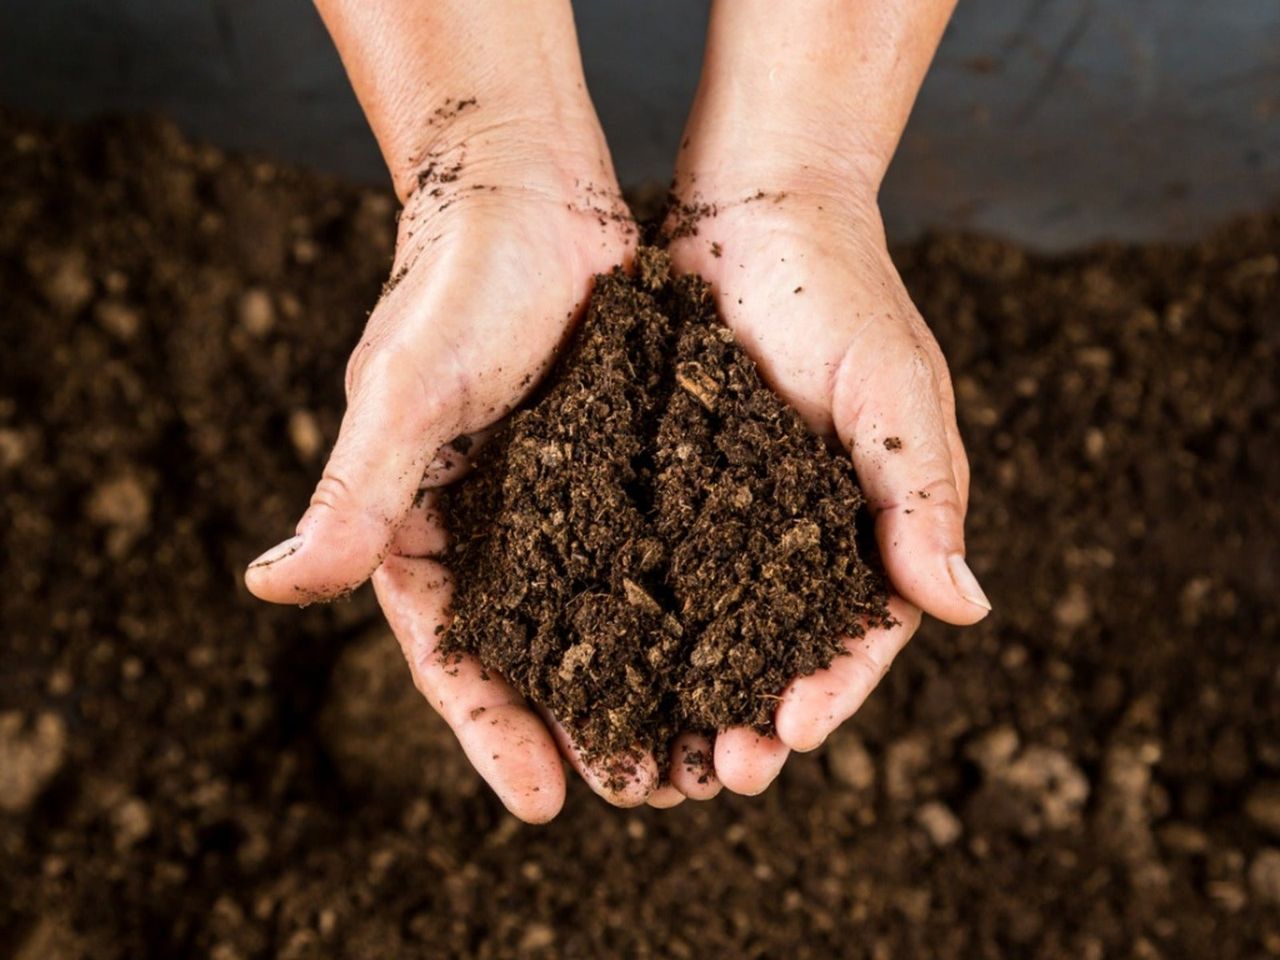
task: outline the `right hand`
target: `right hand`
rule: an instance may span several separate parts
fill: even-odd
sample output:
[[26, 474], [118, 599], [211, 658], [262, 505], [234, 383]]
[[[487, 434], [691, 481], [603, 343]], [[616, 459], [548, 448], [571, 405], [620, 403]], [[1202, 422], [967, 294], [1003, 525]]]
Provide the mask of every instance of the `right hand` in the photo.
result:
[[[450, 724], [472, 762], [513, 814], [530, 821], [546, 821], [558, 813], [566, 789], [556, 739], [576, 765], [577, 758], [554, 723], [550, 728], [506, 682], [484, 672], [473, 657], [446, 666], [435, 653], [451, 593], [447, 574], [434, 558], [444, 550], [444, 534], [419, 489], [453, 480], [462, 458], [445, 445], [458, 435], [480, 433], [504, 417], [532, 391], [550, 366], [589, 297], [593, 276], [632, 259], [636, 235], [623, 203], [598, 128], [578, 135], [525, 123], [487, 124], [434, 159], [435, 165], [405, 201], [392, 275], [395, 284], [378, 303], [349, 362], [346, 380], [347, 406], [339, 437], [296, 533], [252, 563], [245, 576], [249, 590], [264, 601], [303, 604], [345, 595], [370, 578], [422, 693]], [[646, 766], [635, 786], [615, 794], [605, 789], [606, 776], [583, 772], [589, 784], [615, 803], [641, 802], [649, 796], [658, 775]]]

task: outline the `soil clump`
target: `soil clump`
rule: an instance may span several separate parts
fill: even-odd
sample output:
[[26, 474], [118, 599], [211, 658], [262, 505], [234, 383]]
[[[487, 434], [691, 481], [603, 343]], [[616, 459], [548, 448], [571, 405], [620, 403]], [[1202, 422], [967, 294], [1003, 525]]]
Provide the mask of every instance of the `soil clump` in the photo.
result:
[[885, 622], [885, 581], [859, 557], [857, 523], [862, 500], [847, 456], [829, 449], [767, 386], [717, 315], [709, 288], [699, 277], [672, 277], [666, 253], [642, 247], [635, 278], [619, 270], [599, 278], [580, 330], [534, 406], [515, 414], [477, 456], [475, 473], [446, 491], [441, 501], [454, 544], [447, 561], [456, 574], [455, 617], [441, 648], [472, 652], [561, 721], [588, 758], [642, 748], [663, 755], [678, 732], [749, 725], [768, 733], [777, 700], [789, 680], [827, 666], [865, 622]]

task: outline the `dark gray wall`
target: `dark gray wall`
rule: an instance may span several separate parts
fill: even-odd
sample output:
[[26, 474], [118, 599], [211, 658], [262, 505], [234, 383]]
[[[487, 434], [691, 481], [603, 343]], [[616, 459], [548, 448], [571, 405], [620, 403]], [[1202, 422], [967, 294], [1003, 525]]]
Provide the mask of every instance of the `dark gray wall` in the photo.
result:
[[[886, 185], [884, 203], [892, 232], [901, 238], [929, 226], [962, 225], [998, 231], [1041, 246], [1059, 248], [1099, 238], [1185, 237], [1233, 214], [1280, 200], [1280, 3], [1275, 0], [962, 0]], [[109, 111], [158, 110], [200, 137], [368, 179], [383, 177], [376, 150], [318, 18], [304, 0], [0, 0], [0, 101], [40, 113], [77, 117]], [[696, 79], [707, 6], [697, 0], [581, 0], [576, 6], [589, 81], [625, 183], [665, 178]]]

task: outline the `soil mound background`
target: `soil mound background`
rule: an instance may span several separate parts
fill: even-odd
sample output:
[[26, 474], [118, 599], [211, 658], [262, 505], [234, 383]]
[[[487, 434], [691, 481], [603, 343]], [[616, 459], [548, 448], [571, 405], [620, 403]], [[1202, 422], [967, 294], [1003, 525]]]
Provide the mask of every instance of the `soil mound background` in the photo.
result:
[[301, 611], [257, 605], [239, 586], [242, 565], [294, 520], [338, 425], [343, 364], [390, 263], [394, 210], [390, 197], [188, 144], [164, 125], [131, 123], [64, 129], [0, 118], [0, 287], [5, 297], [0, 375], [0, 942], [21, 957], [797, 956], [1253, 957], [1280, 952], [1280, 634], [1274, 597], [1280, 561], [1280, 389], [1275, 374], [1280, 335], [1280, 215], [1244, 221], [1194, 247], [1104, 248], [1050, 261], [984, 237], [939, 236], [897, 252], [910, 289], [949, 355], [974, 472], [969, 553], [998, 613], [969, 631], [926, 625], [865, 709], [818, 753], [794, 758], [767, 795], [618, 813], [575, 786], [560, 820], [542, 829], [520, 826], [488, 795], [412, 686], [366, 590], [344, 603]]

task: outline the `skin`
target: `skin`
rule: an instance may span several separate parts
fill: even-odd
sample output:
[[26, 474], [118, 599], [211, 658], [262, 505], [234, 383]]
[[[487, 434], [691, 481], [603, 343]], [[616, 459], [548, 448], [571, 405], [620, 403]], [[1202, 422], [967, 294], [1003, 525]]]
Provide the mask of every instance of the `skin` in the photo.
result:
[[[318, 0], [404, 203], [390, 290], [377, 305], [347, 367], [347, 408], [339, 438], [295, 534], [250, 564], [245, 583], [260, 599], [293, 604], [333, 598], [370, 579], [419, 690], [451, 726], [472, 763], [513, 815], [529, 822], [549, 821], [564, 804], [563, 757], [596, 792], [615, 805], [667, 807], [720, 792], [759, 793], [777, 776], [791, 750], [811, 750], [860, 705], [927, 612], [953, 623], [975, 623], [990, 608], [962, 558], [968, 474], [945, 361], [898, 279], [885, 247], [875, 196], [951, 4], [720, 1], [713, 9], [704, 73], [678, 166], [677, 189], [686, 200], [712, 201], [719, 212], [671, 248], [677, 268], [701, 272], [712, 283], [725, 316], [772, 386], [818, 430], [846, 444], [877, 517], [877, 533], [894, 586], [896, 626], [846, 641], [851, 655], [787, 687], [776, 716], [777, 736], [763, 738], [744, 728], [678, 738], [669, 757], [631, 757], [636, 773], [621, 787], [611, 786], [608, 761], [589, 769], [560, 725], [470, 658], [444, 664], [434, 652], [452, 594], [449, 573], [437, 560], [446, 544], [431, 490], [465, 473], [465, 458], [440, 449], [460, 433], [479, 437], [528, 396], [577, 321], [594, 275], [631, 260], [635, 245], [601, 131], [585, 89], [569, 5], [561, 0], [486, 3], [398, 0]], [[711, 771], [685, 762], [696, 751], [714, 757]], [[763, 188], [769, 198], [743, 202]]]
[[677, 165], [676, 192], [686, 204], [711, 204], [716, 212], [670, 248], [677, 270], [699, 273], [712, 283], [721, 313], [772, 388], [802, 414], [813, 431], [837, 439], [848, 450], [876, 520], [876, 536], [895, 592], [890, 609], [898, 625], [844, 641], [848, 653], [828, 669], [790, 683], [775, 715], [777, 738], [761, 739], [747, 730], [721, 731], [715, 747], [715, 769], [724, 785], [737, 793], [758, 794], [776, 777], [789, 750], [811, 751], [861, 706], [921, 622], [922, 611], [953, 624], [970, 625], [986, 616], [991, 607], [965, 561], [963, 524], [969, 493], [969, 466], [957, 427], [951, 379], [942, 352], [909, 297], [889, 255], [877, 201], [878, 190], [954, 3], [947, 0], [860, 3], [810, 2], [783, 5], [754, 0], [724, 0], [713, 7], [704, 71]]

